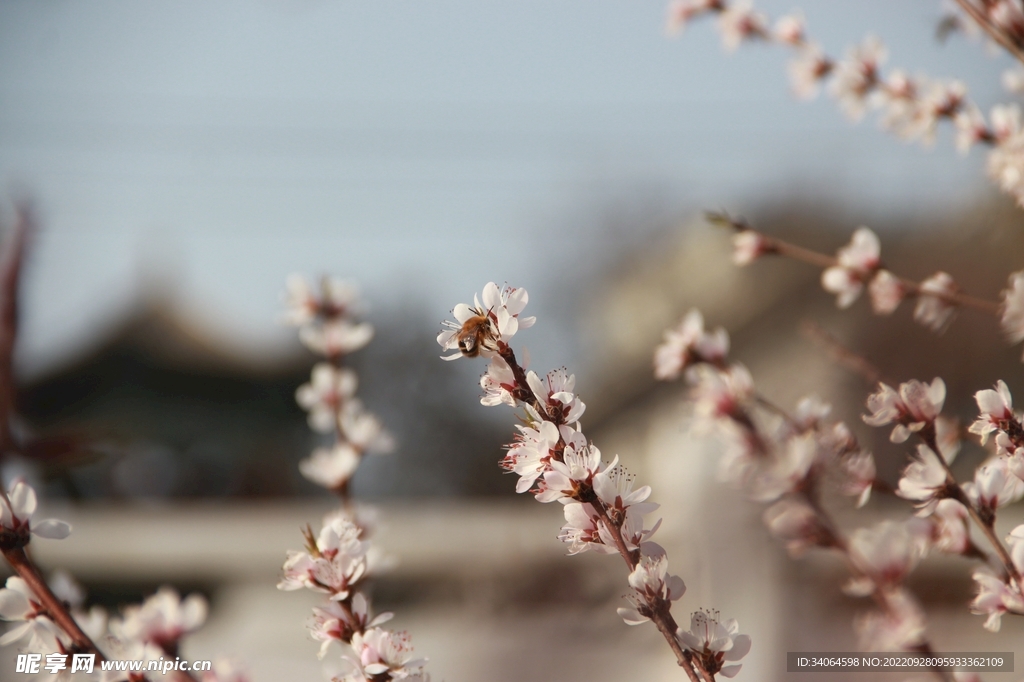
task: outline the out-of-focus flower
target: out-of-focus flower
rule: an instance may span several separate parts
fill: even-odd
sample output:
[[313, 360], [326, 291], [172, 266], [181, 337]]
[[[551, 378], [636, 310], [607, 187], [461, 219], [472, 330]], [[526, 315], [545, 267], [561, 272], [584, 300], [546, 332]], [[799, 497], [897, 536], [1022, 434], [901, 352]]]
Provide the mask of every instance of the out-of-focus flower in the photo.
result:
[[669, 380], [678, 378], [683, 371], [694, 364], [703, 362], [715, 364], [722, 362], [728, 354], [729, 346], [729, 337], [724, 329], [719, 328], [712, 332], [705, 331], [703, 316], [699, 310], [692, 309], [677, 327], [666, 331], [663, 342], [656, 350], [654, 358], [654, 371], [656, 379]]
[[694, 370], [691, 396], [695, 404], [695, 412], [699, 418], [714, 420], [736, 414], [747, 401], [753, 396], [754, 388], [753, 380], [748, 370], [740, 364], [733, 364], [726, 371], [704, 365], [698, 365]]
[[854, 120], [861, 120], [868, 104], [868, 99], [878, 82], [879, 76], [879, 68], [887, 58], [887, 50], [878, 38], [870, 35], [863, 43], [848, 50], [846, 58], [836, 64], [835, 75], [831, 84], [831, 92], [838, 100], [841, 107], [848, 116]]
[[762, 39], [768, 36], [767, 20], [764, 15], [754, 10], [752, 3], [747, 0], [739, 0], [728, 5], [719, 14], [719, 29], [721, 34], [723, 45], [727, 51], [733, 51], [738, 48], [743, 41], [756, 38]]
[[372, 325], [366, 322], [356, 323], [346, 319], [327, 321], [318, 326], [305, 326], [299, 329], [299, 340], [311, 350], [323, 356], [334, 357], [351, 353], [362, 348], [372, 339], [374, 332]]
[[776, 40], [780, 42], [795, 46], [802, 45], [805, 41], [805, 32], [806, 24], [803, 16], [798, 13], [781, 16], [776, 22], [773, 29], [773, 34]]
[[211, 670], [203, 673], [201, 682], [251, 682], [251, 678], [248, 672], [240, 662], [230, 658], [221, 658], [213, 661]]
[[936, 501], [945, 495], [947, 483], [947, 474], [937, 454], [932, 451], [928, 446], [921, 444], [918, 448], [917, 458], [905, 468], [899, 482], [896, 494], [901, 497], [917, 502], [924, 506]]
[[911, 434], [919, 431], [929, 424], [933, 424], [941, 411], [944, 402], [946, 390], [945, 385], [941, 378], [935, 378], [930, 385], [914, 380], [900, 384], [899, 392], [884, 383], [879, 383], [879, 390], [869, 396], [866, 404], [872, 414], [862, 416], [866, 424], [878, 427], [892, 423], [896, 424], [889, 439], [896, 443], [905, 442]]
[[815, 45], [805, 45], [799, 51], [794, 59], [789, 62], [788, 71], [791, 87], [795, 95], [802, 99], [812, 99], [818, 94], [822, 82], [832, 71], [834, 67], [833, 63], [828, 59], [819, 46]]
[[725, 663], [740, 660], [749, 652], [751, 645], [750, 636], [738, 634], [738, 624], [734, 618], [720, 623], [718, 612], [697, 611], [692, 614], [690, 628], [687, 632], [681, 629], [677, 633], [680, 642], [701, 660], [706, 670], [712, 675], [719, 674], [727, 678], [733, 678], [739, 671], [742, 665], [725, 665]]
[[938, 501], [928, 520], [932, 523], [931, 544], [940, 551], [951, 554], [964, 554], [972, 547], [968, 525], [969, 519], [968, 510], [957, 500], [947, 498]]
[[953, 119], [956, 130], [955, 146], [961, 154], [967, 154], [975, 144], [990, 139], [991, 133], [983, 115], [976, 106], [972, 105], [960, 110]]
[[1002, 304], [1001, 326], [1008, 339], [1014, 344], [1024, 340], [1024, 270], [1010, 275], [1008, 288], [1002, 292], [1003, 299]]
[[360, 463], [361, 455], [352, 445], [344, 442], [339, 442], [328, 448], [316, 448], [309, 457], [299, 461], [299, 469], [303, 476], [312, 482], [330, 490], [338, 490], [344, 487], [351, 478]]
[[871, 528], [860, 528], [851, 535], [849, 543], [851, 559], [860, 568], [876, 587], [883, 589], [897, 588], [916, 566], [927, 550], [927, 545], [923, 542], [921, 537], [910, 524], [916, 519], [906, 522], [884, 521]]
[[1006, 105], [997, 105], [992, 108], [991, 115], [992, 133], [994, 136], [997, 144], [1021, 132], [1021, 108], [1016, 104], [1010, 104]]
[[198, 594], [192, 594], [184, 599], [171, 587], [162, 587], [139, 606], [130, 606], [125, 608], [122, 619], [111, 623], [111, 631], [121, 640], [132, 640], [155, 645], [169, 655], [177, 655], [178, 641], [184, 636], [200, 628], [206, 619], [208, 608], [205, 598]]
[[872, 278], [880, 263], [880, 243], [875, 233], [865, 226], [855, 231], [850, 243], [837, 251], [837, 265], [826, 269], [822, 274], [821, 282], [825, 290], [837, 295], [837, 305], [842, 308], [849, 307], [859, 296], [866, 282]]
[[300, 326], [319, 321], [330, 321], [348, 317], [361, 311], [358, 286], [351, 282], [332, 277], [321, 278], [319, 293], [302, 275], [293, 274], [286, 280], [288, 309], [286, 319], [293, 325]]
[[1016, 199], [1019, 205], [1024, 206], [1024, 134], [1019, 133], [1003, 139], [990, 153], [987, 162], [987, 171], [990, 177], [999, 185], [1002, 190]]
[[788, 552], [795, 557], [802, 555], [808, 548], [826, 545], [830, 540], [829, 535], [822, 527], [814, 510], [804, 502], [790, 498], [784, 498], [766, 509], [763, 515], [763, 519], [770, 533], [785, 544]]
[[745, 229], [732, 236], [732, 240], [734, 249], [732, 258], [734, 263], [741, 266], [748, 265], [764, 254], [773, 252], [772, 243], [762, 234], [752, 229]]
[[856, 451], [843, 456], [840, 460], [840, 470], [844, 476], [841, 485], [841, 491], [846, 495], [857, 497], [857, 508], [863, 507], [868, 501], [876, 479], [877, 471], [873, 455], [866, 451]]
[[1024, 482], [1010, 471], [1008, 467], [1009, 462], [1007, 457], [998, 456], [989, 460], [984, 464], [976, 469], [974, 481], [963, 484], [962, 488], [972, 503], [977, 507], [984, 517], [986, 514], [993, 515], [996, 509], [1017, 501], [1024, 495]]
[[941, 271], [921, 283], [914, 313], [914, 320], [936, 332], [941, 332], [946, 328], [956, 312], [956, 305], [949, 301], [949, 297], [956, 295], [959, 289], [952, 277], [948, 274]]
[[920, 607], [906, 590], [899, 589], [888, 592], [886, 596], [886, 611], [873, 610], [859, 616], [855, 622], [855, 627], [864, 650], [878, 652], [911, 650], [923, 643], [926, 629], [926, 618]]
[[722, 0], [674, 0], [668, 7], [667, 28], [672, 33], [677, 33], [683, 30], [692, 19], [704, 13], [712, 11], [720, 11], [723, 7]]
[[877, 314], [886, 315], [893, 313], [906, 295], [906, 288], [900, 279], [887, 270], [880, 268], [871, 280], [868, 286], [868, 291], [873, 311]]
[[351, 370], [337, 367], [327, 362], [316, 363], [312, 371], [310, 382], [299, 387], [296, 392], [296, 401], [301, 407], [309, 412], [308, 419], [311, 428], [322, 433], [329, 433], [338, 429], [338, 415], [344, 403], [354, 395], [358, 382], [356, 374]]

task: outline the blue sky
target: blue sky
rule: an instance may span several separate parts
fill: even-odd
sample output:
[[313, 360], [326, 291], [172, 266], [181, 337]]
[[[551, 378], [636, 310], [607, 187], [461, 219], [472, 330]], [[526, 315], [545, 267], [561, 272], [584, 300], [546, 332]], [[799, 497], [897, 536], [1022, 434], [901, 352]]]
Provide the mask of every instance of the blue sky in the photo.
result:
[[[46, 224], [29, 271], [21, 365], [31, 374], [54, 364], [89, 342], [148, 286], [162, 288], [220, 338], [255, 353], [274, 352], [293, 342], [278, 322], [284, 277], [292, 271], [337, 273], [360, 280], [377, 311], [413, 301], [438, 320], [490, 279], [528, 286], [542, 321], [546, 299], [558, 296], [558, 283], [596, 253], [633, 244], [652, 226], [611, 233], [593, 228], [594, 216], [615, 206], [651, 202], [654, 214], [684, 217], [707, 207], [743, 209], [765, 199], [812, 193], [864, 208], [865, 218], [887, 211], [939, 210], [968, 202], [988, 189], [979, 154], [958, 160], [946, 137], [932, 151], [906, 145], [878, 131], [874, 121], [851, 125], [826, 97], [805, 105], [789, 96], [783, 52], [755, 45], [726, 56], [709, 24], [697, 24], [675, 39], [664, 35], [664, 1], [467, 2], [331, 2], [316, 0], [176, 3], [93, 0], [0, 3], [0, 183], [28, 190], [37, 200]], [[965, 80], [981, 105], [999, 102], [999, 73], [1009, 62], [962, 38], [937, 46], [933, 34], [942, 6], [930, 1], [840, 3], [820, 1], [801, 3], [812, 33], [834, 55], [872, 30], [891, 46], [890, 64]], [[554, 340], [570, 338], [572, 330], [553, 319], [548, 328]], [[774, 16], [793, 8], [787, 1], [759, 3]]]

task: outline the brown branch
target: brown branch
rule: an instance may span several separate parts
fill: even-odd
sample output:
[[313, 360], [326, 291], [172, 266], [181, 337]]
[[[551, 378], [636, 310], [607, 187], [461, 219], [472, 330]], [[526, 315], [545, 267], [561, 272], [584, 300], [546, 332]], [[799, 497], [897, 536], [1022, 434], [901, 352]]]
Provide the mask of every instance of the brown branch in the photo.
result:
[[823, 347], [826, 352], [834, 361], [861, 376], [873, 387], [884, 379], [882, 372], [864, 357], [849, 349], [819, 324], [811, 320], [803, 320], [800, 326], [801, 333], [813, 342]]
[[996, 26], [986, 14], [969, 0], [956, 0], [957, 4], [997, 43], [1009, 52], [1016, 59], [1024, 64], [1024, 49]]
[[105, 657], [95, 644], [81, 629], [62, 601], [55, 595], [28, 556], [22, 546], [3, 550], [4, 557], [17, 574], [26, 582], [51, 620], [67, 634], [79, 652], [95, 654], [98, 660], [103, 661]]
[[[743, 219], [735, 219], [727, 215], [718, 213], [709, 213], [706, 218], [713, 224], [728, 226], [737, 232], [750, 231], [755, 232], [765, 241], [764, 254], [773, 253], [826, 269], [838, 265], [838, 258], [769, 236], [755, 230]], [[923, 290], [920, 283], [891, 273], [903, 287], [907, 297], [922, 296], [931, 296], [952, 305], [975, 309], [999, 317], [1001, 307], [999, 303], [958, 292], [950, 294]]]
[[16, 391], [13, 367], [13, 354], [18, 330], [19, 312], [18, 302], [21, 277], [28, 238], [34, 230], [35, 222], [31, 206], [25, 201], [16, 206], [16, 220], [3, 248], [0, 258], [0, 457], [16, 447], [11, 429], [11, 422], [16, 406]]

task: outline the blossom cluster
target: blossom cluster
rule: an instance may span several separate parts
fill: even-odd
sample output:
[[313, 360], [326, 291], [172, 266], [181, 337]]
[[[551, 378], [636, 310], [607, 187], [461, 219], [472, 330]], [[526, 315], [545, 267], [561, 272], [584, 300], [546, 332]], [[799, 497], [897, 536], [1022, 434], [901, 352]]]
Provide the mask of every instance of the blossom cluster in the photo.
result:
[[318, 656], [322, 659], [334, 643], [347, 644], [352, 653], [342, 656], [348, 670], [333, 682], [384, 682], [388, 680], [429, 681], [424, 669], [425, 659], [414, 659], [408, 634], [379, 627], [392, 618], [391, 612], [372, 615], [365, 582], [387, 562], [369, 540], [373, 530], [373, 510], [352, 505], [348, 491], [349, 483], [365, 453], [390, 451], [392, 441], [377, 418], [365, 410], [355, 395], [358, 381], [355, 372], [343, 364], [346, 355], [366, 345], [374, 334], [371, 324], [356, 320], [363, 307], [354, 285], [330, 277], [324, 278], [318, 291], [297, 275], [288, 280], [289, 300], [288, 320], [299, 327], [299, 337], [307, 347], [326, 358], [314, 366], [310, 382], [298, 388], [295, 399], [308, 413], [309, 425], [314, 431], [331, 436], [331, 445], [318, 448], [298, 465], [304, 477], [340, 495], [343, 506], [327, 514], [317, 535], [307, 526], [304, 550], [288, 552], [278, 589], [289, 591], [307, 589], [323, 594], [325, 600], [314, 609], [309, 628], [312, 638], [321, 643]]
[[[881, 258], [881, 244], [876, 234], [868, 227], [859, 227], [853, 234], [850, 242], [839, 249], [834, 258], [771, 237], [755, 230], [745, 222], [719, 214], [713, 214], [708, 217], [733, 229], [733, 261], [739, 265], [748, 265], [766, 254], [782, 255], [824, 267], [821, 278], [822, 287], [835, 296], [839, 308], [849, 308], [866, 289], [873, 311], [880, 315], [891, 315], [905, 298], [916, 299], [913, 315], [915, 321], [936, 332], [945, 331], [961, 307], [969, 307], [998, 315], [1004, 335], [1012, 345], [1024, 341], [1024, 271], [1012, 273], [998, 303], [978, 299], [964, 294], [950, 274], [940, 271], [920, 282], [909, 281], [894, 274], [884, 267]], [[715, 339], [716, 347], [728, 349], [720, 339]], [[660, 371], [668, 371], [670, 365], [659, 362]], [[684, 334], [682, 326], [675, 334]], [[670, 353], [669, 358], [678, 356]]]
[[[828, 420], [832, 408], [814, 395], [802, 399], [791, 413], [780, 409], [758, 394], [749, 371], [741, 364], [728, 362], [723, 349], [729, 348], [725, 330], [705, 331], [702, 314], [695, 310], [688, 313], [682, 323], [688, 342], [681, 346], [679, 329], [668, 330], [664, 343], [655, 352], [655, 376], [665, 379], [683, 377], [689, 385], [696, 429], [719, 438], [724, 445], [719, 462], [719, 476], [757, 502], [769, 504], [762, 517], [768, 529], [796, 557], [815, 547], [845, 552], [853, 572], [847, 592], [863, 596], [872, 595], [882, 607], [858, 617], [857, 628], [863, 646], [871, 650], [891, 651], [917, 648], [925, 641], [922, 611], [902, 582], [926, 551], [925, 524], [913, 518], [905, 522], [887, 522], [875, 528], [859, 529], [847, 538], [821, 505], [827, 486], [837, 482], [839, 491], [856, 499], [857, 506], [865, 504], [877, 483], [874, 456], [859, 444], [851, 429], [842, 422]], [[703, 350], [710, 344], [723, 351], [709, 359]]]
[[[853, 120], [861, 120], [868, 110], [879, 110], [882, 125], [903, 139], [933, 143], [940, 121], [949, 121], [954, 125], [957, 150], [966, 153], [977, 143], [991, 147], [987, 164], [988, 172], [994, 182], [1024, 206], [1024, 130], [1021, 125], [1021, 110], [1017, 104], [994, 105], [988, 117], [968, 98], [966, 85], [956, 80], [940, 80], [911, 75], [903, 69], [882, 72], [889, 54], [885, 46], [876, 36], [868, 36], [860, 44], [849, 48], [843, 58], [832, 58], [807, 36], [805, 17], [798, 13], [783, 16], [773, 23], [747, 0], [674, 0], [667, 11], [670, 31], [677, 32], [700, 15], [718, 15], [717, 26], [726, 50], [733, 51], [746, 41], [769, 42], [791, 48], [796, 53], [788, 68], [794, 94], [803, 99], [814, 98], [825, 85], [842, 110]], [[979, 3], [978, 14], [958, 25], [973, 26], [978, 22], [987, 30], [1006, 39], [1001, 43], [1021, 58], [1021, 10], [1016, 0]], [[1012, 90], [1024, 81], [1024, 73], [1014, 72], [1004, 79]]]
[[[587, 408], [576, 392], [576, 377], [563, 367], [541, 375], [520, 365], [510, 342], [518, 330], [533, 325], [535, 318], [521, 316], [529, 299], [526, 290], [488, 282], [472, 306], [461, 303], [452, 310], [454, 321], [445, 322], [437, 340], [445, 351], [456, 351], [443, 359], [481, 356], [490, 361], [480, 381], [483, 405], [522, 407], [525, 417], [499, 466], [518, 476], [516, 492], [532, 494], [539, 502], [560, 502], [565, 521], [558, 538], [566, 544], [570, 555], [591, 551], [621, 555], [629, 568], [627, 605], [617, 611], [628, 625], [652, 621], [665, 636], [687, 674], [694, 680], [700, 674], [734, 676], [741, 666], [730, 663], [744, 657], [751, 643], [748, 637], [738, 634], [735, 621], [719, 622], [717, 616], [702, 611], [695, 614], [689, 632], [677, 626], [671, 614], [671, 604], [683, 595], [686, 587], [680, 577], [670, 574], [665, 548], [651, 540], [661, 521], [649, 524], [645, 518], [659, 507], [650, 501], [651, 487], [638, 486], [616, 457], [607, 462], [598, 448], [584, 435], [580, 419]], [[692, 348], [693, 353], [716, 354], [713, 342]], [[689, 332], [684, 328], [679, 333], [683, 338]]]
[[[70, 534], [71, 527], [63, 521], [51, 519], [38, 521], [33, 518], [38, 503], [34, 490], [23, 481], [18, 481], [0, 497], [0, 547], [17, 574], [9, 577], [0, 592], [0, 618], [13, 624], [0, 638], [0, 646], [17, 645], [23, 652], [60, 657], [73, 653], [89, 652], [121, 659], [141, 660], [145, 663], [179, 656], [181, 639], [201, 628], [206, 618], [208, 605], [202, 595], [194, 594], [183, 599], [173, 588], [164, 587], [138, 605], [125, 606], [120, 615], [112, 616], [98, 605], [85, 610], [85, 591], [67, 572], [57, 571], [45, 582], [23, 552], [31, 533], [41, 537], [62, 539]], [[247, 675], [238, 664], [228, 659], [221, 659], [203, 678], [203, 682], [245, 682]], [[106, 682], [138, 681], [145, 678], [125, 671], [102, 671], [97, 669], [78, 679], [96, 679]], [[56, 663], [52, 667], [53, 679], [69, 679], [67, 668]], [[176, 672], [183, 679], [193, 679], [184, 672]], [[95, 643], [103, 643], [102, 652]]]
[[391, 439], [375, 416], [367, 411], [355, 395], [358, 383], [357, 374], [343, 364], [345, 356], [363, 347], [373, 338], [373, 326], [357, 319], [363, 308], [355, 285], [335, 278], [324, 277], [318, 290], [300, 276], [294, 275], [288, 279], [288, 321], [299, 328], [299, 339], [311, 350], [325, 358], [313, 367], [309, 382], [300, 386], [296, 393], [297, 403], [308, 412], [309, 425], [315, 431], [333, 437], [329, 445], [316, 448], [299, 466], [300, 472], [309, 480], [330, 490], [344, 493], [365, 452], [388, 452], [392, 446]]

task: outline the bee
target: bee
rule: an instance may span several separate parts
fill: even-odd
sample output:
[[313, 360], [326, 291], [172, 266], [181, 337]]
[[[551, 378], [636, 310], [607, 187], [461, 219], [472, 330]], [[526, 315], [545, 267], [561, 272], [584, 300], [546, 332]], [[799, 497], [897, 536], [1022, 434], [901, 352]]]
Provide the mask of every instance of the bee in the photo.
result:
[[485, 312], [474, 310], [476, 314], [466, 320], [455, 334], [457, 345], [462, 354], [467, 357], [477, 357], [482, 350], [492, 351], [496, 349], [494, 334], [490, 318], [490, 310]]

